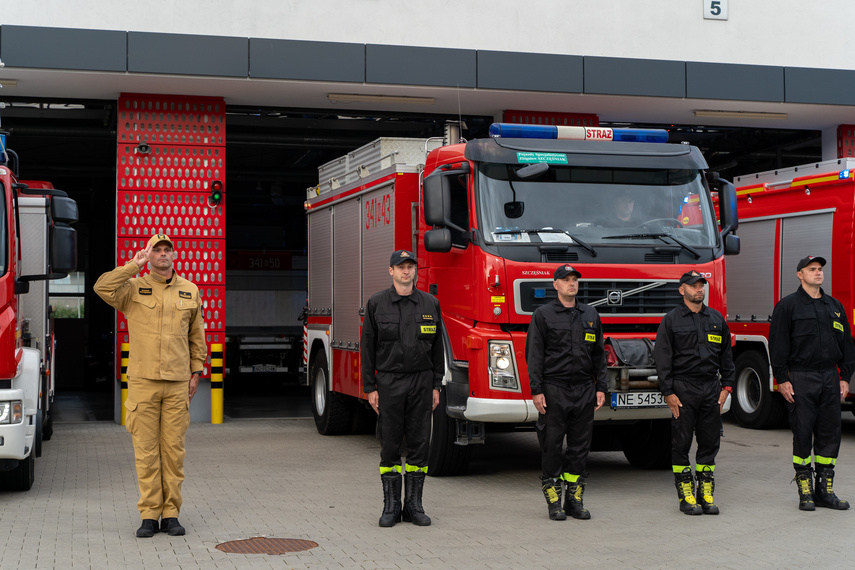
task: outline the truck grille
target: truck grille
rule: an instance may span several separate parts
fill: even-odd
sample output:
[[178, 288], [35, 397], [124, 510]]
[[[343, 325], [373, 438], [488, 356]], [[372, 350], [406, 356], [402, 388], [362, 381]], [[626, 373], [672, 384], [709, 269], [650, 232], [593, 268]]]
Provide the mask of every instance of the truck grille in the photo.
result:
[[[601, 315], [610, 316], [627, 316], [631, 315], [662, 316], [682, 301], [677, 282], [656, 281], [604, 280], [586, 280], [581, 282], [577, 299], [583, 303], [594, 306]], [[515, 283], [516, 293], [517, 313], [530, 314], [539, 306], [550, 302], [557, 297], [552, 281], [542, 280], [520, 280]]]

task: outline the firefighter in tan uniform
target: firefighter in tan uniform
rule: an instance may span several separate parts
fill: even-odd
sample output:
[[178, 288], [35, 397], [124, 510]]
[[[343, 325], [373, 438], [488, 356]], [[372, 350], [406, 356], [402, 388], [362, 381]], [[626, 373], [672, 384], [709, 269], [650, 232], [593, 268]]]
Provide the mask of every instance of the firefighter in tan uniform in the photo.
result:
[[[143, 538], [151, 537], [159, 530], [172, 536], [185, 535], [185, 530], [177, 520], [181, 505], [181, 486], [184, 479], [185, 437], [190, 421], [189, 404], [196, 391], [206, 356], [203, 311], [197, 287], [173, 271], [174, 247], [170, 237], [156, 233], [129, 263], [101, 275], [93, 289], [104, 301], [126, 315], [130, 337], [126, 426], [132, 436], [140, 496], [138, 504], [142, 523], [135, 536]], [[151, 272], [145, 276], [134, 277], [149, 263]]]

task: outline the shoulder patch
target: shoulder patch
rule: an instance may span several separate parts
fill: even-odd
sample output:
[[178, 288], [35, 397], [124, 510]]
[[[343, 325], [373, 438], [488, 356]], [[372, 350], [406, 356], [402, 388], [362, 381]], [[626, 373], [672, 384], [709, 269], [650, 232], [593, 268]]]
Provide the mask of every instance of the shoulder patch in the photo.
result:
[[138, 293], [141, 295], [152, 295], [152, 288], [144, 288], [140, 287], [139, 289], [138, 287]]
[[189, 292], [183, 291], [179, 291], [179, 297], [181, 298], [188, 299], [192, 298], [192, 294]]

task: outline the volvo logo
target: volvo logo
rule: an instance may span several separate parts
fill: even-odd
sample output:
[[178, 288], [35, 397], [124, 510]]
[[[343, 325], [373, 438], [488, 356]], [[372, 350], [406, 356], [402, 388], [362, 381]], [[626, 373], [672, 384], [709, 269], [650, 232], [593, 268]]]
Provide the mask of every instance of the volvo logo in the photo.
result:
[[620, 290], [607, 290], [607, 299], [608, 305], [622, 305], [623, 296], [623, 292]]

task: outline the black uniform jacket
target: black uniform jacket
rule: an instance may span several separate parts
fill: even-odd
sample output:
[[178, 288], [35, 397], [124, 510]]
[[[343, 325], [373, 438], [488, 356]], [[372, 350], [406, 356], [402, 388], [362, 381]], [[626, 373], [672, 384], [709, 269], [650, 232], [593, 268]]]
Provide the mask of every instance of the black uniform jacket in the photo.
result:
[[579, 302], [573, 307], [566, 307], [558, 299], [538, 307], [533, 314], [527, 336], [525, 353], [531, 391], [532, 395], [542, 394], [542, 382], [561, 385], [574, 384], [596, 380], [596, 390], [602, 392], [607, 391], [607, 366], [604, 352], [602, 327], [599, 316], [594, 308]]
[[684, 302], [667, 313], [659, 325], [654, 350], [654, 355], [661, 391], [664, 396], [674, 394], [673, 383], [675, 379], [697, 382], [716, 381], [720, 372], [722, 386], [734, 386], [735, 371], [732, 353], [730, 332], [724, 317], [716, 310], [704, 305], [699, 313], [694, 313]]
[[445, 367], [440, 308], [438, 299], [416, 288], [410, 296], [399, 296], [394, 286], [373, 295], [366, 304], [361, 339], [361, 357], [363, 388], [366, 393], [376, 390], [376, 372], [407, 373], [433, 370], [434, 389], [441, 388]]
[[779, 383], [788, 381], [789, 370], [802, 371], [839, 368], [842, 380], [849, 381], [855, 369], [855, 350], [845, 309], [839, 301], [821, 291], [823, 296], [815, 300], [800, 286], [796, 292], [781, 299], [774, 308], [770, 327], [769, 342], [772, 369], [775, 378]]

